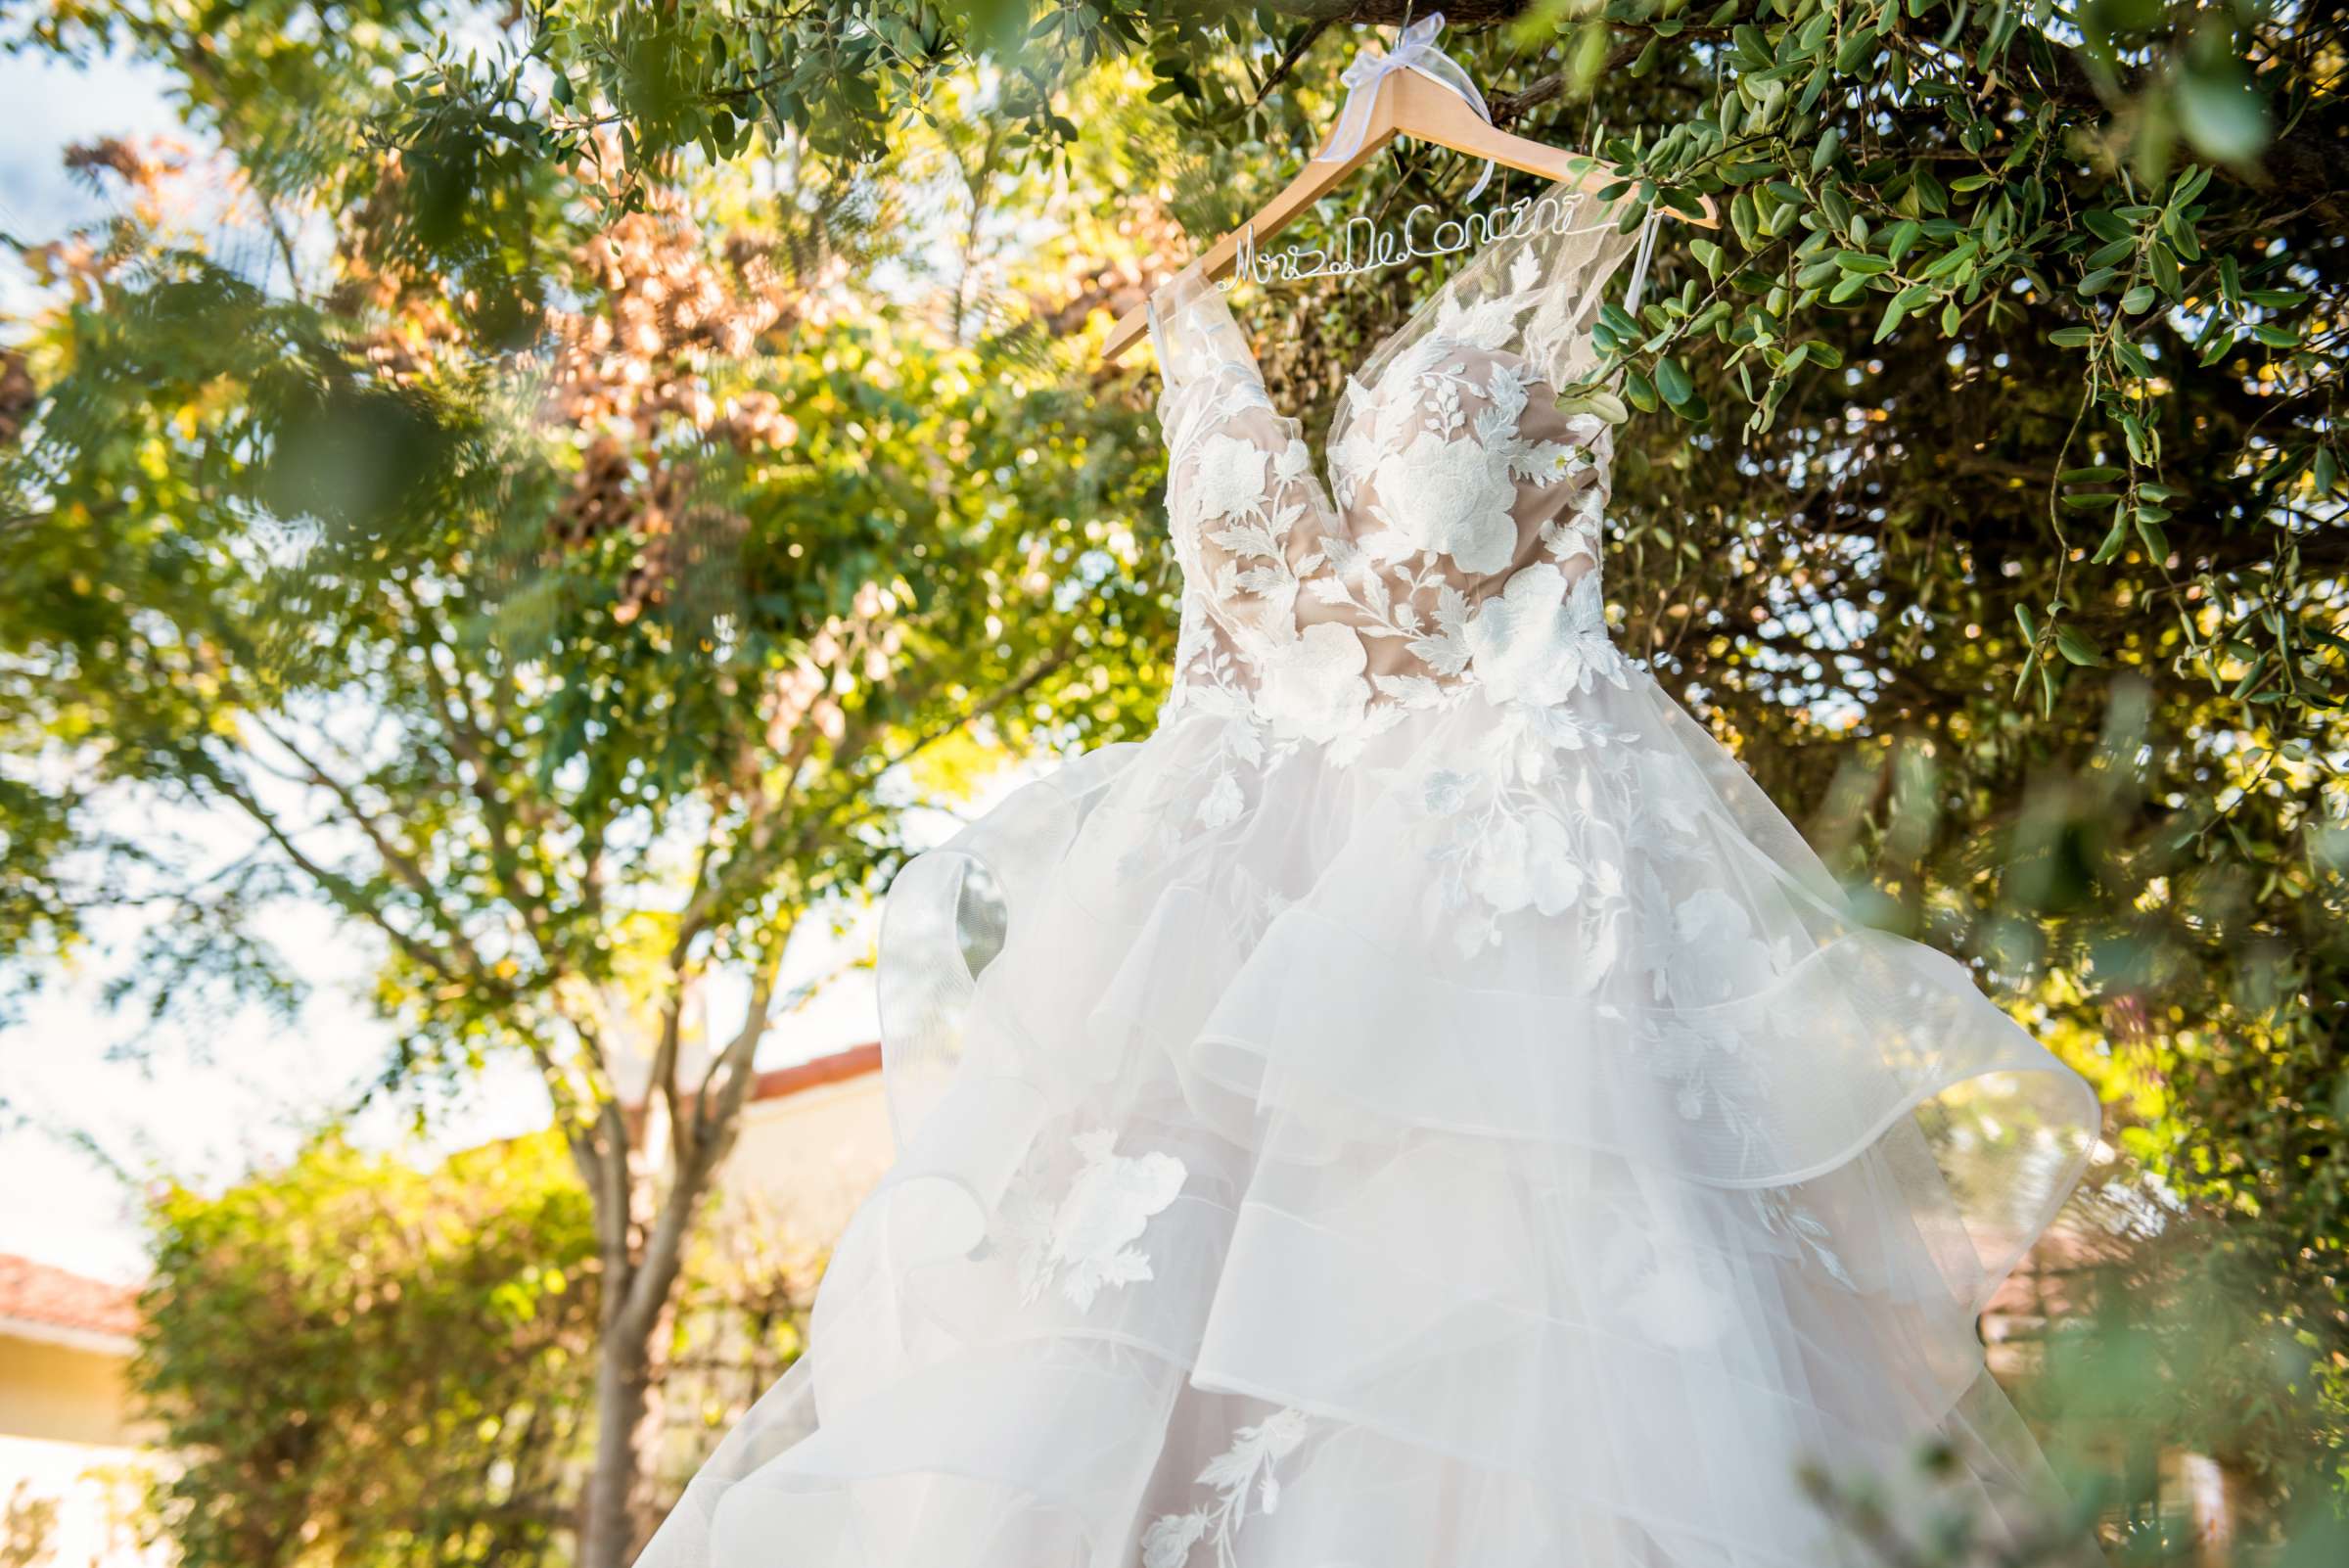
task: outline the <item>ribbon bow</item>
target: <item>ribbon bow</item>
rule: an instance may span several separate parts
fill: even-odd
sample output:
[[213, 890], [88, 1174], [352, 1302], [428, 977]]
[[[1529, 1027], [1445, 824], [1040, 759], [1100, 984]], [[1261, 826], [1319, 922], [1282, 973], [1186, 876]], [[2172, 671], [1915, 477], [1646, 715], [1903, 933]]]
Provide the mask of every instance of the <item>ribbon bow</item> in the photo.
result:
[[[1381, 51], [1375, 41], [1366, 42], [1339, 79], [1350, 90], [1336, 126], [1314, 161], [1346, 161], [1363, 145], [1379, 85], [1387, 75], [1400, 70], [1414, 70], [1460, 96], [1489, 124], [1493, 118], [1481, 93], [1463, 67], [1434, 44], [1445, 21], [1441, 13], [1433, 13], [1403, 29], [1392, 52]], [[1493, 174], [1493, 165], [1490, 161], [1464, 200], [1471, 201], [1483, 193]]]

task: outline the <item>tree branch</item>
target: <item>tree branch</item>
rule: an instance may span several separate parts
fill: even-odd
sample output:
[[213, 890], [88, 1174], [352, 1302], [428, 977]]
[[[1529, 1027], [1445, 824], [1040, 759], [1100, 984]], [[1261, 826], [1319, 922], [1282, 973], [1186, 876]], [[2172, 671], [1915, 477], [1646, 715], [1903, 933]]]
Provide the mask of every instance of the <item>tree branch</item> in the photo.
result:
[[366, 898], [347, 877], [324, 865], [306, 853], [248, 790], [218, 769], [207, 767], [203, 775], [211, 786], [238, 807], [341, 909], [381, 931], [413, 961], [451, 982], [463, 981], [485, 986], [494, 984], [469, 946], [459, 942], [454, 955], [444, 953], [387, 920], [379, 901]]

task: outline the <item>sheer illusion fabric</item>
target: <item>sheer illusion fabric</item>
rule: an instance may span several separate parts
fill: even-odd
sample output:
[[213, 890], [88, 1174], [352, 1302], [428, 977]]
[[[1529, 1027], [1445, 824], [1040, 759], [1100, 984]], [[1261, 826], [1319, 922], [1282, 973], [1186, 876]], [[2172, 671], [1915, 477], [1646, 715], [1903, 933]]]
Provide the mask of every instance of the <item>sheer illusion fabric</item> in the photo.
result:
[[906, 867], [887, 901], [882, 951], [883, 1040], [899, 1161], [843, 1236], [818, 1297], [808, 1354], [724, 1441], [642, 1557], [649, 1568], [1810, 1568], [1842, 1558], [1794, 1481], [1799, 1462], [1897, 1474], [1931, 1437], [1959, 1456], [1944, 1493], [2011, 1520], [2043, 1484], [2039, 1456], [1984, 1369], [1972, 1319], [2074, 1182], [2098, 1118], [2093, 1096], [1939, 953], [1860, 927], [1802, 839], [1723, 750], [1608, 639], [1600, 586], [1612, 433], [1562, 395], [1592, 371], [1589, 325], [1635, 238], [1591, 200], [1558, 190], [1558, 214], [1483, 253], [1359, 368], [1327, 438], [1327, 473], [1275, 406], [1219, 293], [1185, 274], [1155, 300], [1174, 545], [1185, 581], [1176, 683], [1154, 735], [1076, 760]]

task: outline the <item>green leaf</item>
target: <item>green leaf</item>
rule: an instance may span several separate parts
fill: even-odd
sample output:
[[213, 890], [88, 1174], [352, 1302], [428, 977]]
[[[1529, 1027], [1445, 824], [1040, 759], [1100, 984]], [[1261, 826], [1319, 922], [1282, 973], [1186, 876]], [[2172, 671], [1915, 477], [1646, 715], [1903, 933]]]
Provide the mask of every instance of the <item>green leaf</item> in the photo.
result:
[[2135, 255], [2138, 244], [2133, 236], [2124, 238], [2099, 247], [2089, 254], [2086, 261], [2087, 269], [2118, 268], [2122, 263]]
[[2102, 663], [2102, 657], [2093, 641], [2073, 626], [2063, 624], [2056, 631], [2056, 649], [2064, 659], [2077, 666], [2096, 666]]
[[2238, 59], [2198, 60], [2190, 54], [2174, 91], [2179, 124], [2190, 144], [2202, 155], [2219, 161], [2239, 163], [2254, 158], [2267, 144], [2271, 132], [2266, 102], [2246, 66]]
[[2081, 214], [2083, 224], [2099, 238], [2109, 242], [2125, 242], [2134, 244], [2135, 232], [2132, 225], [2110, 210], [2091, 208]]
[[2092, 558], [2093, 564], [2103, 565], [2116, 558], [2124, 547], [2129, 536], [2130, 523], [2125, 516], [2116, 515], [2115, 519]]
[[1677, 409], [1688, 401], [1694, 394], [1693, 382], [1674, 358], [1668, 356], [1658, 359], [1655, 368], [1655, 384], [1663, 398]]
[[1623, 398], [1602, 388], [1591, 387], [1583, 389], [1558, 400], [1559, 409], [1569, 414], [1589, 412], [1612, 424], [1620, 424], [1629, 417], [1629, 411]]
[[1880, 343], [1886, 340], [1898, 327], [1907, 314], [1930, 297], [1930, 291], [1921, 286], [1912, 286], [1902, 291], [1888, 303], [1875, 332], [1873, 342]]

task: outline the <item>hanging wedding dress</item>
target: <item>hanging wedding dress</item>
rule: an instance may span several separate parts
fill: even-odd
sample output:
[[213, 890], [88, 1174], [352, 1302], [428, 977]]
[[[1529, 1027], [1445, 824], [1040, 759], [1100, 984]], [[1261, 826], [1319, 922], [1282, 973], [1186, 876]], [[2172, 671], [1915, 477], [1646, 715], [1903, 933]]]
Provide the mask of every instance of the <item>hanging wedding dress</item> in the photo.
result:
[[1216, 292], [1186, 273], [1155, 301], [1173, 540], [1186, 582], [1174, 687], [1155, 735], [1076, 760], [904, 869], [885, 909], [881, 1009], [899, 1161], [840, 1240], [815, 1308], [808, 1354], [724, 1441], [642, 1557], [644, 1568], [1800, 1568], [1845, 1559], [1795, 1479], [1799, 1465], [1898, 1476], [1927, 1441], [1951, 1447], [1939, 1499], [2010, 1520], [2040, 1483], [2037, 1451], [1984, 1369], [1974, 1317], [2075, 1180], [2099, 1115], [2092, 1093], [1982, 995], [1959, 963], [1856, 923], [1820, 863], [1728, 755], [1608, 639], [1599, 583], [1611, 430], [1558, 397], [1595, 370], [1588, 327], [1633, 238], [1596, 202], [1559, 188], [1549, 210], [1488, 248], [1360, 368], [1330, 436], [1327, 484]]

